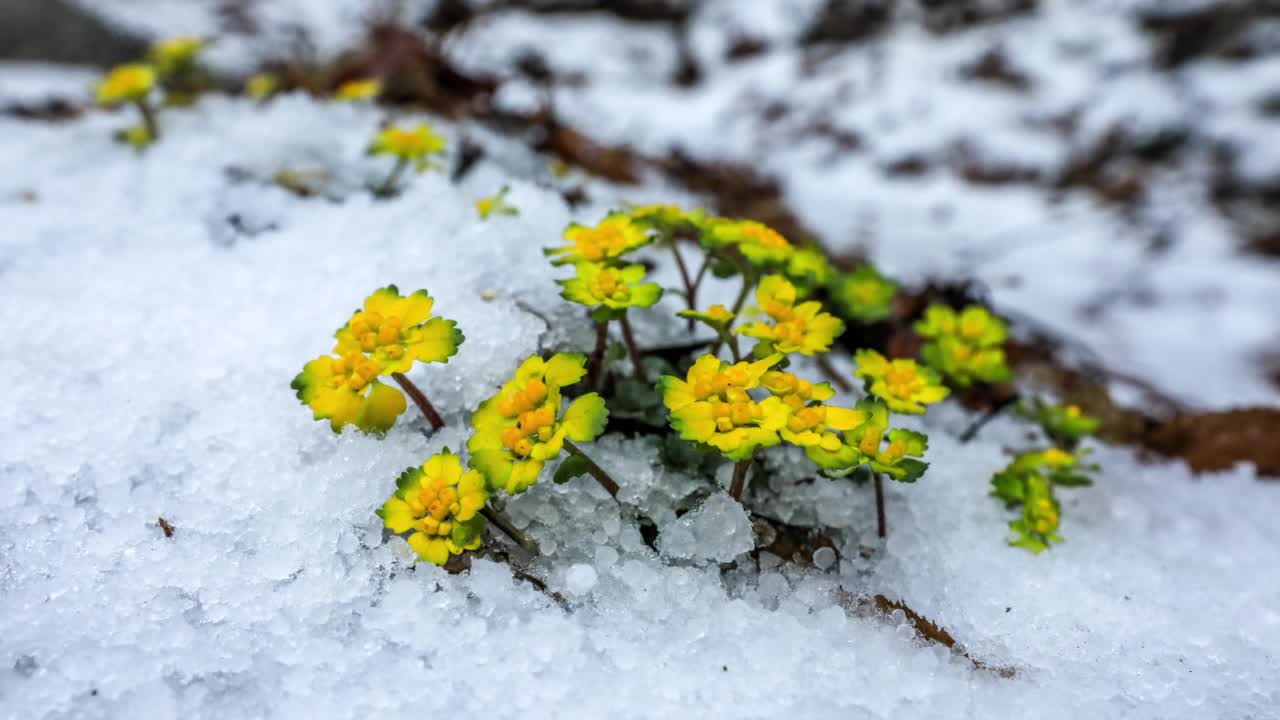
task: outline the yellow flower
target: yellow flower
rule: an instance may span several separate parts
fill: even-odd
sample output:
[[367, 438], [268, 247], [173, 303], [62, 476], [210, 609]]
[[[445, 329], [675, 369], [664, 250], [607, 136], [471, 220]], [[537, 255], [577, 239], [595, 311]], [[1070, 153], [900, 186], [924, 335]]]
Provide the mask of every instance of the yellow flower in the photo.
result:
[[763, 374], [760, 384], [772, 394], [779, 397], [796, 396], [805, 403], [816, 401], [823, 402], [834, 396], [835, 392], [827, 382], [813, 384], [791, 373], [771, 370]]
[[892, 303], [897, 291], [897, 284], [884, 277], [871, 264], [863, 264], [851, 273], [841, 275], [831, 284], [831, 298], [839, 309], [849, 318], [867, 323], [883, 320], [889, 317], [892, 309]]
[[813, 248], [801, 248], [796, 250], [790, 259], [786, 267], [786, 275], [796, 283], [803, 288], [810, 289], [826, 287], [834, 275], [834, 271], [825, 255], [820, 251]]
[[1033, 474], [1025, 477], [1022, 493], [1022, 517], [1010, 523], [1010, 528], [1017, 536], [1008, 543], [1012, 546], [1025, 548], [1037, 554], [1049, 548], [1053, 543], [1062, 542], [1063, 538], [1057, 534], [1060, 524], [1060, 506], [1053, 494], [1052, 485], [1041, 476]]
[[888, 360], [876, 350], [858, 350], [855, 356], [855, 376], [866, 379], [870, 393], [884, 400], [891, 411], [909, 414], [921, 414], [925, 412], [925, 405], [939, 402], [949, 395], [949, 390], [940, 384], [937, 375], [932, 370], [919, 366], [914, 360], [904, 359]]
[[311, 407], [316, 420], [329, 419], [333, 432], [340, 432], [345, 425], [353, 424], [366, 433], [381, 434], [390, 428], [406, 408], [406, 399], [400, 391], [376, 381], [381, 371], [377, 364], [357, 352], [349, 352], [339, 357], [322, 356], [307, 363], [291, 384], [301, 402]]
[[603, 399], [596, 393], [589, 393], [578, 398], [561, 413], [563, 403], [561, 389], [577, 382], [585, 375], [585, 357], [579, 354], [558, 354], [546, 361], [537, 356], [529, 357], [497, 394], [484, 401], [473, 415], [472, 424], [475, 432], [467, 443], [471, 454], [470, 465], [484, 476], [490, 489], [516, 494], [535, 484], [546, 462], [560, 456], [566, 440], [577, 442], [591, 441], [604, 430], [608, 415]]
[[376, 79], [357, 79], [347, 81], [341, 84], [335, 92], [334, 99], [345, 102], [355, 102], [375, 99], [382, 93], [383, 87], [382, 83]]
[[430, 167], [430, 156], [443, 153], [446, 141], [443, 136], [436, 133], [430, 124], [422, 123], [410, 128], [391, 125], [379, 131], [367, 149], [370, 155], [387, 155], [403, 162], [414, 162], [419, 172]]
[[210, 43], [207, 39], [193, 36], [180, 36], [157, 42], [151, 46], [147, 57], [162, 77], [168, 77], [179, 73], [191, 67], [197, 54]]
[[[873, 472], [883, 473], [900, 482], [913, 482], [925, 473], [929, 465], [919, 460], [927, 450], [927, 437], [920, 433], [903, 429], [888, 430], [889, 408], [885, 403], [875, 400], [864, 400], [858, 404], [858, 410], [864, 413], [864, 422], [850, 432], [845, 434], [846, 443], [861, 456], [854, 464], [867, 464]], [[883, 444], [887, 437], [888, 445]]]
[[644, 228], [626, 215], [613, 213], [592, 228], [573, 223], [564, 231], [564, 238], [569, 241], [569, 245], [544, 249], [544, 254], [551, 258], [554, 265], [585, 262], [600, 263], [614, 263], [627, 253], [651, 242], [651, 238]]
[[629, 213], [632, 218], [642, 224], [666, 231], [681, 227], [699, 228], [706, 219], [706, 212], [700, 209], [686, 210], [677, 205], [671, 204], [652, 204], [632, 208]]
[[245, 86], [244, 91], [249, 97], [260, 100], [266, 99], [278, 91], [280, 84], [279, 78], [275, 75], [267, 72], [263, 72], [254, 75], [247, 80]]
[[483, 477], [474, 470], [464, 472], [459, 457], [446, 450], [429, 458], [421, 467], [408, 468], [397, 480], [397, 492], [376, 512], [384, 521], [385, 527], [398, 534], [413, 531], [407, 541], [421, 559], [443, 566], [452, 555], [479, 548], [485, 521], [480, 513], [488, 498]]
[[796, 305], [797, 289], [785, 278], [779, 275], [769, 275], [762, 279], [756, 291], [757, 302], [760, 309], [771, 319], [772, 323], [759, 322], [746, 325], [738, 329], [738, 333], [761, 340], [763, 346], [757, 354], [767, 354], [775, 351], [789, 354], [797, 352], [804, 355], [811, 355], [828, 351], [831, 344], [844, 330], [843, 322], [829, 313], [822, 312], [821, 303], [813, 300]]
[[1007, 328], [1003, 322], [980, 306], [968, 306], [959, 314], [945, 305], [931, 305], [926, 311], [924, 318], [916, 323], [914, 328], [921, 337], [932, 339], [921, 349], [921, 356], [926, 363], [942, 372], [956, 384], [964, 388], [975, 381], [988, 382], [1005, 382], [1011, 377], [1001, 345], [1007, 337]]
[[654, 283], [641, 283], [647, 273], [642, 265], [631, 265], [616, 270], [597, 263], [578, 263], [575, 267], [577, 276], [572, 279], [556, 281], [564, 287], [561, 294], [565, 299], [592, 308], [603, 308], [616, 311], [632, 307], [646, 308], [655, 304], [662, 295], [662, 288]]
[[725, 331], [732, 323], [736, 317], [734, 313], [721, 304], [714, 304], [705, 311], [687, 310], [678, 311], [677, 315], [682, 318], [693, 319], [704, 323], [718, 333]]
[[736, 249], [754, 266], [776, 265], [786, 263], [790, 260], [795, 250], [794, 246], [775, 230], [762, 223], [748, 220], [737, 220], [719, 219], [708, 223], [703, 236], [703, 243], [712, 249], [732, 247]]
[[952, 336], [966, 344], [976, 348], [992, 347], [1003, 343], [1008, 335], [1005, 323], [981, 306], [973, 305], [964, 308], [958, 315], [952, 308], [942, 305], [932, 305], [926, 309], [925, 317], [914, 325], [917, 334], [925, 338], [936, 338]]
[[99, 105], [110, 106], [125, 102], [140, 102], [149, 94], [155, 85], [156, 77], [155, 71], [151, 66], [143, 64], [126, 64], [115, 67], [96, 87], [96, 98]]
[[783, 403], [787, 406], [789, 414], [786, 423], [779, 431], [782, 440], [805, 449], [808, 457], [821, 467], [832, 469], [846, 467], [852, 454], [847, 451], [842, 435], [864, 424], [869, 417], [865, 409], [850, 409], [825, 405], [818, 403], [807, 404], [799, 394], [789, 394], [782, 397]]
[[759, 387], [763, 376], [770, 367], [782, 359], [780, 354], [752, 363], [742, 362], [729, 366], [710, 354], [699, 358], [690, 369], [685, 379], [664, 375], [657, 384], [670, 414], [671, 425], [684, 439], [704, 443], [715, 448], [732, 460], [743, 460], [751, 457], [757, 448], [775, 445], [779, 442], [778, 432], [786, 423], [789, 413], [787, 406], [775, 395], [758, 402], [747, 391]]
[[475, 201], [475, 207], [480, 218], [487, 219], [494, 214], [514, 216], [518, 214], [518, 209], [508, 203], [506, 199], [510, 187], [504, 186], [494, 195], [483, 197]]
[[401, 298], [395, 284], [374, 291], [365, 301], [363, 306], [335, 335], [337, 342], [335, 350], [338, 354], [361, 353], [368, 355], [383, 375], [407, 372], [415, 362], [445, 362], [456, 353], [464, 338], [455, 321], [430, 316], [435, 302], [424, 289]]

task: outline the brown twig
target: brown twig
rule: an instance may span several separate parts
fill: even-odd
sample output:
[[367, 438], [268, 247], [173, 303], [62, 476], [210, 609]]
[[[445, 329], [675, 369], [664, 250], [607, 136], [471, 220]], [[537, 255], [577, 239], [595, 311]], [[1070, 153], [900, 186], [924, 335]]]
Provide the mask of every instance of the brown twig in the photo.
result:
[[392, 373], [391, 376], [414, 401], [435, 430], [440, 430], [445, 424], [443, 419], [423, 393], [402, 373]]
[[748, 471], [752, 463], [753, 458], [747, 458], [736, 463], [734, 467], [733, 476], [729, 492], [730, 496], [740, 501], [745, 490]]
[[624, 340], [628, 350], [634, 369], [636, 379], [642, 383], [648, 384], [647, 374], [644, 367], [643, 360], [643, 356], [640, 352], [635, 340], [633, 332], [627, 316], [623, 314], [620, 319], [620, 323]]
[[564, 442], [564, 447], [584, 461], [587, 467], [588, 472], [610, 495], [616, 499], [620, 489], [616, 482], [611, 477], [611, 476], [584, 453], [574, 444], [570, 441], [566, 439]]

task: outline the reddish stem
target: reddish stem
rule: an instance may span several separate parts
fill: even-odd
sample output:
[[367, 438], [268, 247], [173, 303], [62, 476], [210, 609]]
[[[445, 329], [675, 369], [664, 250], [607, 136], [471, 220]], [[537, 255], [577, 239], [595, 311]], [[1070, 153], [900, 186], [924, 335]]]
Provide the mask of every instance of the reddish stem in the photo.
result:
[[411, 397], [435, 430], [440, 430], [445, 424], [443, 419], [423, 393], [404, 375], [398, 372], [390, 374], [393, 378], [407, 394]]
[[642, 383], [648, 384], [647, 374], [644, 367], [643, 358], [636, 343], [628, 318], [623, 314], [620, 320], [624, 341], [627, 347], [634, 369], [636, 379]]
[[740, 501], [745, 490], [748, 471], [752, 463], [753, 457], [737, 462], [734, 467], [733, 476], [729, 492], [730, 496]]
[[881, 539], [887, 538], [887, 528], [882, 476], [879, 472], [874, 475], [874, 483], [878, 529], [878, 534]]

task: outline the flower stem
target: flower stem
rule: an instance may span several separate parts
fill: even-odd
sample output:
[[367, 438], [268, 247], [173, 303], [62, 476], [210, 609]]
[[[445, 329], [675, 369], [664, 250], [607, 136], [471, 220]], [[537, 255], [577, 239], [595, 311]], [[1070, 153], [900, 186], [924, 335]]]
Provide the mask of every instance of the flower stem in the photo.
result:
[[411, 397], [435, 430], [440, 430], [445, 424], [443, 419], [420, 389], [404, 375], [398, 372], [390, 374], [393, 378], [407, 394]]
[[574, 444], [570, 441], [566, 439], [563, 446], [571, 453], [581, 458], [586, 464], [588, 473], [613, 497], [616, 499], [620, 488], [614, 480], [610, 477], [608, 473], [593, 461]]
[[512, 524], [508, 518], [486, 505], [479, 511], [486, 519], [505, 534], [528, 553], [535, 556], [540, 552], [537, 544]]
[[637, 345], [627, 316], [623, 314], [620, 319], [620, 323], [624, 340], [628, 350], [634, 369], [636, 379], [642, 383], [648, 384], [647, 374], [644, 367], [643, 361], [643, 357]]
[[815, 363], [822, 374], [838, 388], [842, 392], [850, 392], [854, 389], [852, 383], [838, 372], [825, 355], [821, 354], [815, 354], [814, 359]]
[[140, 113], [144, 127], [148, 134], [149, 140], [153, 142], [159, 138], [159, 132], [158, 123], [153, 110], [144, 98], [140, 98], [134, 103]]
[[[738, 296], [731, 311], [735, 317], [740, 311], [750, 291], [755, 284], [756, 281], [754, 273], [748, 270], [743, 270], [743, 284]], [[713, 345], [710, 352], [714, 356], [724, 342], [723, 337]]]
[[963, 444], [972, 441], [978, 434], [981, 429], [1017, 400], [1017, 395], [1012, 395], [1002, 399], [994, 404], [990, 409], [977, 419], [967, 428], [962, 433], [958, 438], [959, 442]]
[[588, 362], [588, 386], [598, 391], [603, 387], [606, 376], [604, 364], [604, 359], [607, 348], [608, 332], [608, 320], [596, 322], [596, 335], [595, 346]]
[[876, 508], [878, 532], [878, 536], [882, 539], [887, 538], [887, 529], [882, 474], [876, 472], [873, 477], [876, 503]]
[[398, 181], [405, 170], [408, 166], [408, 161], [404, 158], [397, 158], [395, 165], [383, 183], [376, 188], [375, 194], [384, 197], [391, 196], [394, 192]]
[[746, 487], [747, 474], [754, 458], [749, 458], [737, 462], [734, 467], [733, 475], [729, 493], [734, 499], [740, 501]]
[[[686, 264], [679, 250], [676, 238], [669, 236], [668, 241], [684, 287], [687, 305], [690, 310], [695, 310], [695, 288]], [[696, 321], [692, 318], [688, 318], [688, 330], [691, 335], [696, 329]]]
[[755, 283], [755, 276], [753, 272], [743, 271], [743, 283], [740, 291], [731, 310], [734, 315], [737, 315], [741, 310], [751, 290]]

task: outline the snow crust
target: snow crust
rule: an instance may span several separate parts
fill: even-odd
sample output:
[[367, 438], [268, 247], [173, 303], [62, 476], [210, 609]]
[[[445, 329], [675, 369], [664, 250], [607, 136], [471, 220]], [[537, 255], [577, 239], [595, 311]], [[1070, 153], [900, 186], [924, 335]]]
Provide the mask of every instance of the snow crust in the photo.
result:
[[[621, 499], [659, 524], [661, 555], [646, 546], [632, 516], [588, 479], [540, 484], [505, 508], [545, 553], [530, 568], [565, 605], [485, 558], [461, 576], [419, 563], [374, 515], [400, 471], [444, 447], [463, 448], [469, 414], [530, 352], [589, 347], [589, 324], [562, 300], [541, 251], [571, 220], [590, 221], [621, 200], [649, 201], [672, 190], [593, 187], [594, 204], [570, 213], [538, 159], [508, 141], [478, 133], [491, 153], [460, 186], [435, 173], [417, 177], [396, 200], [376, 201], [359, 188], [388, 169], [361, 152], [382, 114], [291, 95], [262, 106], [216, 96], [165, 116], [162, 141], [142, 156], [110, 141], [125, 117], [98, 111], [59, 125], [0, 119], [0, 181], [0, 321], [11, 339], [0, 372], [10, 382], [0, 418], [0, 718], [457, 717], [920, 717], [1156, 718], [1275, 717], [1280, 698], [1279, 484], [1259, 481], [1249, 467], [1193, 478], [1181, 464], [1152, 462], [1122, 448], [1092, 447], [1103, 472], [1095, 488], [1063, 492], [1063, 544], [1038, 557], [1004, 546], [1006, 511], [986, 495], [988, 477], [1029, 441], [1025, 424], [999, 418], [970, 445], [953, 440], [969, 418], [951, 404], [908, 426], [929, 431], [931, 471], [916, 485], [888, 484], [888, 542], [877, 541], [871, 488], [816, 477], [800, 453], [775, 450], [751, 504], [784, 522], [825, 527], [836, 544], [806, 565], [767, 555], [752, 562], [749, 518], [715, 487], [666, 466], [656, 440], [605, 436], [590, 452], [622, 485]], [[1230, 254], [1225, 230], [1200, 206], [1175, 193], [1163, 209], [1186, 241], [1158, 262], [1115, 239], [1124, 229], [1112, 213], [1076, 196], [1052, 206], [1034, 190], [972, 188], [944, 174], [909, 183], [882, 179], [866, 157], [821, 172], [782, 147], [761, 160], [786, 175], [791, 200], [834, 239], [869, 215], [890, 232], [866, 247], [894, 273], [968, 269], [990, 279], [1052, 266], [1019, 287], [992, 282], [998, 301], [1088, 340], [1109, 360], [1122, 356], [1211, 405], [1269, 397], [1242, 360], [1263, 334], [1273, 271]], [[331, 433], [296, 402], [287, 382], [372, 287], [429, 288], [442, 315], [457, 320], [467, 339], [451, 363], [412, 371], [449, 425], [430, 437], [412, 409], [384, 441]], [[1084, 323], [1072, 310], [1083, 299], [1140, 280], [1169, 295], [1164, 305], [1113, 310], [1102, 323]], [[653, 90], [644, 102], [681, 102], [681, 113], [649, 109], [647, 129], [670, 136], [712, 118], [720, 98], [664, 96]], [[947, 629], [973, 659], [921, 640], [900, 610], [886, 621], [865, 609], [873, 594], [900, 601]], [[265, 182], [281, 168], [327, 172], [332, 197], [299, 198]], [[470, 203], [506, 182], [520, 216], [479, 222]], [[1135, 52], [1119, 22], [1093, 21], [1099, 54]], [[917, 59], [948, 53], [949, 43], [896, 36], [886, 50]], [[707, 152], [746, 152], [746, 140], [688, 129]], [[1235, 359], [1198, 351], [1193, 327], [1217, 333]], [[646, 343], [682, 332], [656, 314], [637, 328]], [[945, 197], [953, 210], [944, 245], [925, 210]], [[1051, 162], [1053, 151], [1012, 138], [1003, 148]], [[51, 72], [50, 86], [69, 87], [84, 75]], [[706, 499], [678, 518], [676, 502], [701, 493]], [[1188, 287], [1217, 298], [1209, 310], [1191, 299]], [[586, 97], [566, 97], [559, 108], [590, 108]], [[795, 33], [768, 21], [780, 43]], [[456, 145], [459, 128], [434, 120]], [[712, 286], [709, 303], [734, 289]]]

